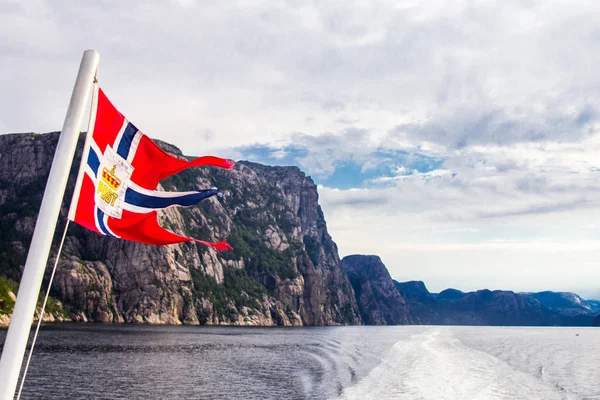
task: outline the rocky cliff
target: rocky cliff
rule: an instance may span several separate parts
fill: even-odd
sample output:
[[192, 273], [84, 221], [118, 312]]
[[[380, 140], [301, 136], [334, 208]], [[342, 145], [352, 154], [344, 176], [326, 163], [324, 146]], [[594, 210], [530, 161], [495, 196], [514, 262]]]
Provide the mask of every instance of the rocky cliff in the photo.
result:
[[443, 320], [443, 317], [440, 313], [441, 310], [436, 305], [436, 299], [428, 290], [423, 282], [421, 281], [398, 282], [394, 280], [394, 285], [410, 305], [410, 314], [411, 318], [415, 324], [432, 324]]
[[[226, 238], [235, 250], [219, 253], [194, 243], [158, 247], [104, 237], [71, 223], [51, 293], [50, 318], [110, 322], [214, 324], [241, 325], [312, 325], [361, 324], [361, 319], [350, 282], [341, 268], [336, 245], [328, 233], [314, 182], [296, 167], [271, 167], [240, 161], [232, 171], [196, 167], [161, 182], [161, 189], [182, 191], [216, 186], [224, 193], [224, 199], [210, 198], [191, 208], [172, 208], [160, 215], [161, 224], [172, 231], [205, 240], [215, 241]], [[45, 134], [13, 134], [0, 136], [0, 274], [9, 287], [19, 281], [58, 137], [57, 133]], [[62, 231], [81, 153], [82, 139], [80, 141], [57, 231]], [[160, 143], [170, 153], [183, 157], [176, 147]], [[0, 303], [10, 307], [10, 299]]]
[[409, 308], [404, 298], [395, 287], [392, 279], [387, 269], [378, 256], [354, 255], [342, 258], [342, 267], [347, 273], [353, 288], [359, 307], [361, 316], [365, 324], [372, 325], [394, 325], [411, 323]]

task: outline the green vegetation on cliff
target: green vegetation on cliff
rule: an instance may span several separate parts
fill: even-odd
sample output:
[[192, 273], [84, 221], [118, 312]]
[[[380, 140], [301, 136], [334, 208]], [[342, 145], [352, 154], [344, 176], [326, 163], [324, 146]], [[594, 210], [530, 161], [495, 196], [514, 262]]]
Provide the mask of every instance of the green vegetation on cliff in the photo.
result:
[[244, 225], [242, 220], [237, 226], [236, 230], [229, 236], [228, 240], [234, 249], [223, 254], [223, 259], [235, 260], [242, 259], [247, 260], [245, 268], [251, 276], [259, 279], [269, 276], [277, 275], [282, 279], [292, 279], [297, 276], [297, 272], [292, 261], [297, 246], [291, 246], [283, 252], [279, 252], [266, 245], [264, 241]]
[[13, 299], [10, 295], [11, 292], [16, 294], [17, 283], [13, 281], [2, 276], [0, 276], [0, 314], [8, 314], [12, 313], [15, 303]]
[[[261, 308], [258, 299], [261, 299], [266, 293], [265, 288], [257, 283], [249, 277], [245, 270], [240, 270], [229, 268], [224, 268], [224, 281], [222, 285], [218, 283], [213, 277], [203, 275], [197, 270], [192, 268], [190, 271], [192, 276], [193, 287], [192, 291], [196, 299], [206, 298], [212, 303], [214, 311], [221, 319], [228, 316], [229, 311], [228, 304], [232, 301], [237, 309], [244, 307], [255, 309]], [[201, 323], [205, 323], [208, 319], [208, 315], [203, 315], [200, 310], [198, 317]]]

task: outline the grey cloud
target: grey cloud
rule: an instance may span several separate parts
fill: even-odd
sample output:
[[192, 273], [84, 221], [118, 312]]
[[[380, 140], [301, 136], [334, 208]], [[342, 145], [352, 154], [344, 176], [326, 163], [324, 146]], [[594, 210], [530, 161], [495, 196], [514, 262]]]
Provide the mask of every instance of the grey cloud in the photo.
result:
[[598, 120], [598, 110], [590, 105], [587, 105], [579, 112], [575, 120], [575, 124], [580, 127], [584, 127], [591, 123]]
[[495, 168], [498, 173], [503, 173], [517, 170], [519, 167], [518, 163], [514, 160], [505, 160], [507, 161], [502, 161], [494, 165]]
[[590, 135], [593, 124], [598, 122], [598, 110], [590, 105], [585, 105], [576, 113], [567, 113], [557, 110], [549, 111], [545, 114], [537, 114], [533, 112], [526, 116], [511, 116], [504, 110], [494, 110], [485, 113], [478, 110], [457, 110], [455, 115], [435, 117], [421, 124], [410, 123], [396, 126], [390, 133], [390, 137], [403, 137], [416, 141], [427, 141], [442, 145], [452, 149], [459, 149], [478, 144], [509, 145], [526, 142], [543, 142], [548, 141], [573, 142]]
[[356, 213], [360, 213], [360, 210], [366, 210], [369, 208], [381, 206], [389, 205], [391, 202], [389, 198], [383, 195], [379, 196], [357, 197], [342, 198], [328, 201], [327, 206], [331, 207], [342, 206], [354, 208]]
[[339, 118], [335, 120], [337, 123], [348, 126], [349, 125], [356, 125], [359, 121], [360, 120], [348, 118]]
[[322, 105], [322, 109], [326, 111], [340, 111], [345, 109], [345, 105], [342, 101], [335, 99], [325, 101]]
[[[232, 1], [210, 5], [187, 1], [184, 6], [107, 1], [75, 4], [58, 1], [41, 1], [32, 6], [11, 1], [0, 6], [0, 44], [8, 77], [0, 81], [2, 93], [20, 93], [22, 100], [3, 103], [0, 119], [9, 130], [51, 130], [61, 123], [59, 107], [48, 107], [52, 99], [68, 98], [74, 66], [82, 50], [93, 45], [102, 53], [101, 78], [108, 77], [107, 84], [121, 103], [157, 126], [154, 134], [168, 140], [171, 130], [151, 116], [157, 107], [172, 115], [185, 106], [191, 111], [175, 118], [187, 129], [199, 120], [224, 115], [206, 126], [220, 139], [241, 128], [231, 123], [242, 118], [264, 126], [265, 138], [289, 123], [308, 124], [288, 127], [286, 133], [311, 127], [313, 135], [325, 130], [300, 117], [292, 123], [287, 113], [305, 115], [322, 112], [331, 120], [360, 121], [365, 129], [391, 120], [389, 114], [396, 113], [401, 119], [426, 122], [399, 125], [412, 141], [424, 139], [459, 148], [475, 143], [507, 143], [526, 140], [545, 140], [564, 136], [571, 140], [581, 135], [572, 128], [584, 130], [597, 119], [597, 110], [580, 103], [596, 104], [600, 81], [593, 66], [600, 64], [600, 56], [593, 51], [597, 43], [595, 14], [572, 8], [563, 18], [560, 4], [534, 9], [537, 19], [547, 21], [543, 26], [524, 27], [513, 24], [515, 15], [532, 10], [520, 3], [453, 5], [435, 1], [425, 9], [417, 5], [394, 8], [383, 2], [353, 3], [340, 7], [330, 3], [297, 4], [272, 2], [252, 3], [243, 7]], [[561, 121], [543, 122], [572, 105], [580, 110], [560, 128]], [[536, 120], [512, 115], [513, 111], [534, 104]], [[365, 110], [386, 112], [386, 117], [363, 122]], [[45, 88], [45, 94], [22, 93], [29, 83]], [[175, 100], [168, 104], [150, 100], [157, 95]], [[192, 108], [188, 100], [201, 97], [204, 103]], [[175, 138], [183, 143], [187, 134], [180, 128]], [[578, 24], [562, 23], [567, 19]]]
[[348, 127], [337, 133], [326, 132], [316, 136], [299, 133], [292, 134], [291, 142], [296, 147], [304, 148], [313, 154], [326, 154], [333, 160], [341, 160], [353, 155], [359, 156], [367, 154], [375, 147], [369, 143], [370, 133], [368, 130], [354, 127]]
[[548, 214], [557, 212], [568, 211], [593, 205], [597, 206], [597, 202], [591, 202], [585, 199], [580, 199], [575, 201], [563, 202], [559, 202], [554, 204], [535, 206], [537, 205], [526, 207], [521, 209], [495, 212], [484, 212], [479, 214], [479, 217], [488, 219], [531, 215], [544, 214]]
[[519, 191], [528, 193], [537, 194], [541, 194], [546, 193], [550, 185], [547, 176], [539, 176], [529, 175], [524, 177], [517, 179], [516, 183], [516, 187]]

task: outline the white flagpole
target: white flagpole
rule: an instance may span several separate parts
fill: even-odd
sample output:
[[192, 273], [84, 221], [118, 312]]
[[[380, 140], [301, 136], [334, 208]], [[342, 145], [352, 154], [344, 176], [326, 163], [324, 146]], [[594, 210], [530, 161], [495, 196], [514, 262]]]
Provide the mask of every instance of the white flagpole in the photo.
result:
[[54, 157], [29, 250], [18, 292], [17, 299], [7, 334], [0, 362], [0, 400], [13, 400], [35, 311], [37, 301], [63, 198], [80, 131], [81, 124], [92, 87], [99, 62], [99, 54], [94, 50], [86, 50], [83, 55], [67, 112]]

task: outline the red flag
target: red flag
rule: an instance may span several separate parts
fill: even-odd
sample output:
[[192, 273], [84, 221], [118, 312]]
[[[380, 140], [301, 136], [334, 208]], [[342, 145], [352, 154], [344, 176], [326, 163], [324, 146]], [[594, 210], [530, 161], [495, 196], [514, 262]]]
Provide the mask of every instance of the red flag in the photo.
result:
[[105, 235], [133, 241], [156, 245], [162, 245], [193, 241], [213, 247], [219, 251], [232, 249], [225, 241], [211, 243], [179, 235], [163, 228], [158, 224], [157, 210], [175, 206], [191, 206], [206, 198], [220, 194], [216, 188], [187, 192], [170, 192], [156, 191], [159, 181], [191, 167], [200, 166], [211, 166], [230, 169], [235, 165], [233, 161], [211, 156], [200, 157], [190, 161], [183, 160], [168, 154], [126, 119], [111, 103], [102, 90], [96, 87], [97, 93], [92, 109], [92, 121], [86, 142], [79, 174], [69, 214], [69, 219], [93, 231]]

